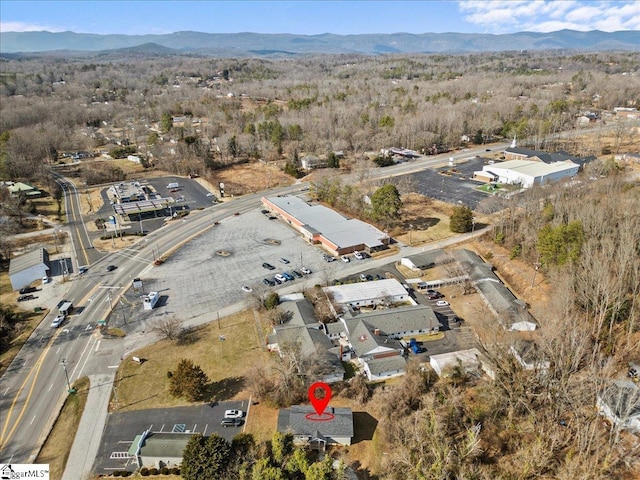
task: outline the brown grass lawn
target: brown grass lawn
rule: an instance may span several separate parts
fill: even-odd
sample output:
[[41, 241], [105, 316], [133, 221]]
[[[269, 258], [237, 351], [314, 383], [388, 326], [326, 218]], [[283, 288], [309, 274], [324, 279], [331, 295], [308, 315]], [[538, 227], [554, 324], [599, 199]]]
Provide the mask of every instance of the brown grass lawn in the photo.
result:
[[[32, 312], [24, 312], [23, 321], [19, 323], [18, 329], [20, 333], [17, 337], [10, 341], [10, 345], [7, 349], [0, 352], [0, 375], [4, 374], [10, 364], [17, 355], [22, 347], [38, 324], [42, 321], [49, 311], [46, 309], [38, 313]], [[11, 302], [4, 302], [6, 298], [12, 297], [11, 303], [15, 300], [15, 293], [0, 296], [0, 300], [5, 306]], [[2, 275], [0, 278], [8, 277], [6, 275]]]
[[[117, 406], [114, 397], [112, 407], [120, 411], [188, 405], [186, 400], [172, 397], [169, 393], [167, 372], [174, 370], [181, 359], [189, 359], [202, 368], [211, 381], [207, 401], [222, 401], [238, 398], [248, 398], [245, 386], [244, 376], [248, 370], [268, 361], [269, 355], [258, 342], [255, 318], [252, 310], [247, 310], [220, 320], [220, 325], [215, 321], [194, 331], [192, 342], [180, 345], [166, 339], [131, 354], [145, 360], [141, 365], [133, 363], [130, 357], [126, 358], [117, 373]], [[225, 340], [221, 341], [219, 335], [224, 335]]]
[[83, 377], [74, 383], [73, 387], [77, 390], [76, 394], [69, 395], [65, 401], [63, 408], [54, 425], [37, 458], [35, 463], [45, 463], [50, 465], [50, 479], [57, 480], [61, 479], [63, 474], [66, 463], [69, 456], [72, 444], [69, 440], [75, 437], [86, 402], [90, 386], [88, 377]]

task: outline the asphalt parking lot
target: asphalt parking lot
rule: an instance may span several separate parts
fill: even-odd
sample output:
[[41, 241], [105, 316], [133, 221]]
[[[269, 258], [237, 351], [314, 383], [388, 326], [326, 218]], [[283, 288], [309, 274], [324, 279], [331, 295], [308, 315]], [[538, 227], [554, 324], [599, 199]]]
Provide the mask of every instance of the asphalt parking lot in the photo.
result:
[[[114, 312], [115, 325], [121, 326], [125, 316], [128, 323], [152, 322], [164, 315], [172, 315], [185, 320], [196, 317], [206, 316], [213, 320], [221, 309], [239, 302], [249, 305], [260, 295], [273, 290], [283, 293], [298, 292], [318, 284], [323, 284], [332, 279], [340, 277], [340, 273], [354, 264], [354, 260], [347, 264], [338, 260], [330, 263], [324, 262], [321, 249], [304, 241], [296, 231], [278, 220], [270, 220], [257, 209], [238, 216], [228, 217], [175, 252], [163, 265], [151, 267], [142, 277], [145, 292], [158, 291], [161, 299], [158, 306], [151, 312], [144, 312], [133, 292], [128, 294], [129, 304], [137, 304], [130, 314], [121, 313], [119, 308]], [[312, 273], [274, 287], [268, 287], [263, 284], [263, 278], [272, 278], [278, 273], [300, 270], [303, 266], [309, 268]], [[261, 265], [266, 262], [274, 266], [275, 270], [267, 270]], [[250, 293], [242, 291], [243, 284], [254, 290]], [[291, 262], [285, 265], [278, 260], [283, 256]]]
[[[210, 192], [193, 179], [171, 176], [138, 180], [142, 187], [149, 186], [156, 192], [159, 198], [171, 197], [176, 202], [166, 211], [155, 214], [151, 212], [143, 215], [142, 224], [135, 220], [126, 223], [122, 228], [131, 233], [137, 233], [143, 230], [148, 233], [156, 230], [161, 227], [172, 214], [181, 210], [194, 210], [208, 207], [215, 203], [217, 196], [208, 196], [209, 192], [216, 195], [216, 192]], [[113, 214], [113, 208], [107, 195], [108, 188], [104, 188], [101, 192], [103, 203], [97, 213], [97, 217], [106, 219]], [[178, 183], [178, 188], [166, 189], [169, 183]]]
[[[430, 169], [415, 173], [410, 174], [410, 178], [415, 185], [415, 190], [423, 195], [453, 204], [463, 204], [475, 210], [479, 203], [489, 197], [486, 193], [476, 190], [475, 188], [485, 183], [471, 180], [474, 171], [482, 170], [482, 166], [486, 165], [487, 159], [479, 158], [473, 158], [466, 161], [456, 163], [454, 167], [442, 167], [436, 170]], [[447, 175], [440, 173], [455, 167], [458, 173], [451, 175]]]
[[244, 411], [245, 424], [251, 414], [247, 401], [236, 401], [188, 407], [182, 407], [115, 413], [110, 414], [107, 420], [100, 447], [94, 466], [94, 474], [108, 474], [116, 470], [127, 470], [134, 471], [138, 465], [132, 464], [126, 453], [131, 446], [136, 435], [142, 434], [145, 430], [150, 429], [155, 432], [200, 433], [206, 436], [216, 433], [230, 442], [236, 434], [244, 432], [244, 426], [224, 428], [220, 424], [226, 409], [236, 409]]

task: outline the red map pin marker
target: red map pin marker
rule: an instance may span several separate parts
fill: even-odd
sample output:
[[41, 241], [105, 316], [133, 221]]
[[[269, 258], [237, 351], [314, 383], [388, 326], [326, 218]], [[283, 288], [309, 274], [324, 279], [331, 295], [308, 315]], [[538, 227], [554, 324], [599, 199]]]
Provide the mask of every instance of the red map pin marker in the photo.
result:
[[[331, 398], [332, 393], [330, 387], [326, 383], [320, 382], [316, 382], [309, 387], [308, 392], [309, 399], [316, 412], [318, 416], [322, 416]], [[315, 392], [319, 389], [324, 390], [324, 398], [316, 398]]]

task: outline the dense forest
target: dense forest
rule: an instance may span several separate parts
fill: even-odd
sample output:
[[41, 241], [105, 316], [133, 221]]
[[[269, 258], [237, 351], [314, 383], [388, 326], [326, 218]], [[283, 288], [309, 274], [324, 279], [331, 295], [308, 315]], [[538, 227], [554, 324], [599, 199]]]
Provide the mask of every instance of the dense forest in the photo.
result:
[[[591, 112], [603, 127], [605, 111], [640, 105], [640, 53], [559, 54], [554, 52], [511, 52], [495, 54], [375, 56], [320, 56], [294, 60], [220, 59], [189, 57], [157, 57], [87, 62], [50, 56], [25, 60], [5, 59], [0, 64], [0, 179], [38, 181], [59, 196], [54, 183], [45, 181], [52, 165], [67, 161], [66, 152], [88, 152], [93, 157], [139, 155], [145, 166], [184, 175], [195, 173], [205, 177], [229, 165], [258, 160], [284, 162], [294, 176], [304, 155], [319, 155], [334, 160], [337, 167], [366, 170], [378, 166], [364, 153], [394, 146], [430, 153], [517, 136], [521, 145], [552, 151], [559, 146], [557, 133], [574, 130], [579, 115]], [[550, 365], [545, 373], [523, 370], [511, 354], [505, 332], [490, 325], [478, 334], [481, 349], [496, 369], [492, 382], [460, 371], [440, 380], [412, 365], [406, 376], [392, 385], [374, 388], [357, 379], [336, 392], [357, 401], [379, 419], [375, 441], [377, 455], [382, 456], [382, 479], [590, 479], [631, 478], [638, 473], [639, 442], [604, 424], [594, 407], [597, 396], [630, 360], [640, 361], [640, 194], [638, 184], [612, 159], [598, 164], [597, 180], [571, 189], [560, 187], [533, 188], [515, 199], [495, 198], [501, 205], [493, 230], [484, 239], [486, 259], [498, 247], [540, 269], [554, 290], [540, 323], [537, 356]], [[293, 447], [256, 446], [250, 438], [223, 447], [230, 463], [219, 462], [211, 468], [226, 478], [338, 478], [324, 462], [314, 466]], [[344, 185], [328, 176], [317, 192], [357, 213], [363, 202], [357, 185]], [[576, 137], [571, 146], [573, 155], [613, 155], [625, 139], [638, 134], [623, 122], [607, 134], [615, 139], [614, 145], [586, 146]], [[82, 166], [87, 183], [121, 180], [125, 173], [104, 163]], [[0, 197], [1, 233], [6, 239], [21, 211], [20, 203]]]

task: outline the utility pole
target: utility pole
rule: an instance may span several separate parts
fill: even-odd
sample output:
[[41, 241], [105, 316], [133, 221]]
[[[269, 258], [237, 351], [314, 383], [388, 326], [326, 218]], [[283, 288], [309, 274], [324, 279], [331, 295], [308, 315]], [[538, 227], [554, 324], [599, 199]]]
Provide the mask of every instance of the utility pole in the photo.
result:
[[72, 394], [76, 393], [76, 389], [72, 388], [70, 382], [67, 369], [66, 366], [66, 361], [64, 358], [61, 363], [65, 374], [66, 381], [68, 388], [68, 393]]

